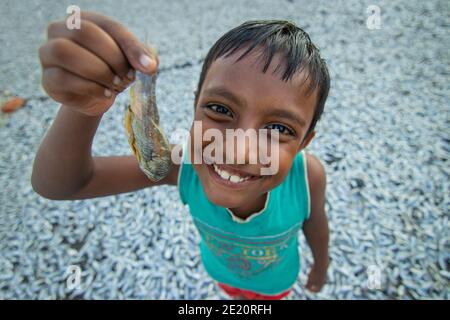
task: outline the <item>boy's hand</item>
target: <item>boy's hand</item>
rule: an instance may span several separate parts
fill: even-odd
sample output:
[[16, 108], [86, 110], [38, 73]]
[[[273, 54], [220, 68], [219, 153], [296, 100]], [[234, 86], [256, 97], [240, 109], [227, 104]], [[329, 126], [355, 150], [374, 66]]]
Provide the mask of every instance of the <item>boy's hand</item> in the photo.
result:
[[313, 265], [308, 276], [308, 280], [306, 286], [306, 288], [310, 291], [315, 293], [319, 292], [322, 288], [326, 281], [327, 275], [327, 268], [318, 268]]
[[111, 107], [117, 94], [125, 89], [134, 79], [134, 69], [146, 73], [153, 73], [157, 68], [159, 62], [157, 57], [151, 57], [147, 49], [123, 26], [110, 18], [89, 12], [81, 12], [81, 29], [68, 30], [65, 21], [52, 22], [48, 27], [48, 41], [38, 50], [43, 71], [42, 76], [42, 84], [46, 92], [55, 100], [85, 115], [96, 116], [103, 114]]

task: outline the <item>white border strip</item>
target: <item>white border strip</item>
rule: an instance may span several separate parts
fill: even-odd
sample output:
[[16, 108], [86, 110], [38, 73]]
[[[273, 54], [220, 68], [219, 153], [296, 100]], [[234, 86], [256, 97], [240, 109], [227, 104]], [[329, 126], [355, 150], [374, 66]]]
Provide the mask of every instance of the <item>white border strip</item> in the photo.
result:
[[306, 187], [307, 191], [308, 205], [308, 210], [307, 219], [309, 219], [311, 212], [311, 200], [310, 193], [308, 176], [307, 163], [307, 159], [306, 154], [304, 148], [302, 151], [303, 155], [303, 159], [304, 171]]

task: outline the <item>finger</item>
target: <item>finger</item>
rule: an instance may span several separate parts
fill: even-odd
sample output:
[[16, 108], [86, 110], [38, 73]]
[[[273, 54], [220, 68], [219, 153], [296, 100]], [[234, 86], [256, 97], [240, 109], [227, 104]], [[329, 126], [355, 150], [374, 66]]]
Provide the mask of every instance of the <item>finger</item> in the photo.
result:
[[314, 292], [318, 292], [320, 289], [318, 286], [313, 284], [313, 285], [310, 286], [310, 291]]
[[317, 283], [314, 279], [309, 279], [307, 285], [306, 284], [307, 289], [311, 291], [312, 292], [316, 292], [320, 291], [321, 287], [321, 285]]
[[[86, 115], [95, 116], [102, 114], [108, 110], [112, 105], [115, 99], [116, 94], [113, 90], [111, 94], [107, 93], [108, 88], [103, 87], [94, 82], [88, 81], [59, 68], [50, 68], [43, 71], [43, 80], [42, 82], [45, 90], [54, 100], [73, 108]], [[58, 83], [62, 83], [67, 85], [58, 85]]]
[[158, 66], [159, 61], [155, 54], [148, 49], [130, 32], [121, 24], [105, 16], [90, 12], [82, 11], [81, 17], [96, 24], [110, 35], [117, 43], [127, 58], [129, 62], [133, 67], [133, 68], [145, 73], [154, 73]]
[[39, 49], [40, 57], [43, 68], [59, 67], [88, 80], [90, 80], [113, 90], [116, 87], [114, 83], [115, 75], [104, 61], [99, 58], [89, 51], [69, 40], [64, 38], [58, 38], [50, 40]]
[[89, 51], [104, 61], [117, 76], [119, 80], [116, 80], [116, 85], [123, 84], [126, 80], [131, 67], [122, 51], [112, 37], [99, 27], [90, 21], [82, 20], [81, 22], [80, 29], [69, 30], [62, 21], [51, 23], [47, 30], [48, 39], [63, 38], [68, 39]]
[[309, 276], [307, 282], [305, 286], [309, 291], [315, 292], [315, 289], [313, 289], [317, 286], [314, 284], [314, 280], [310, 277]]
[[59, 96], [64, 95], [74, 94], [82, 96], [87, 96], [99, 99], [110, 100], [115, 93], [108, 88], [98, 84], [98, 83], [82, 78], [59, 67], [52, 67], [43, 69], [42, 81], [43, 87], [50, 96], [55, 95]]

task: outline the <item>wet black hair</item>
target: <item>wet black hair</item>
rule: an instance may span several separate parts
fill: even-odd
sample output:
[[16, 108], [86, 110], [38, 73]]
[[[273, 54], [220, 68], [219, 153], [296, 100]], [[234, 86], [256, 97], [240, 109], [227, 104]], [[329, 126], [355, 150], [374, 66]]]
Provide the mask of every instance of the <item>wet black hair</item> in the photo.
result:
[[[235, 61], [239, 61], [256, 48], [262, 48], [261, 52], [265, 60], [265, 63], [262, 72], [266, 72], [273, 58], [276, 53], [281, 53], [283, 57], [284, 72], [282, 75], [282, 80], [287, 81], [291, 79], [295, 73], [300, 72], [306, 68], [307, 75], [305, 82], [309, 79], [309, 85], [306, 92], [310, 94], [318, 87], [317, 102], [312, 122], [304, 138], [306, 138], [314, 129], [323, 112], [325, 103], [328, 96], [330, 85], [330, 79], [328, 69], [325, 60], [321, 58], [319, 49], [313, 44], [308, 34], [303, 30], [290, 21], [282, 20], [255, 20], [248, 21], [232, 29], [222, 36], [210, 49], [205, 58], [195, 94], [195, 106], [197, 105], [199, 94], [208, 70], [212, 63], [217, 59], [223, 56], [228, 57], [238, 50], [245, 48], [248, 49]], [[280, 64], [275, 68], [275, 72], [279, 70]]]

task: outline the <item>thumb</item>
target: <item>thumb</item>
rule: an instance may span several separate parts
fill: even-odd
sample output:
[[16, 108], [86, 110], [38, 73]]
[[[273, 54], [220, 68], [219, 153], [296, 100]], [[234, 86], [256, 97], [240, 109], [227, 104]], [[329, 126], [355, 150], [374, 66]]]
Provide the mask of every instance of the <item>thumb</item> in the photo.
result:
[[95, 23], [112, 37], [124, 53], [128, 61], [133, 68], [144, 73], [154, 73], [158, 67], [159, 61], [155, 51], [145, 46], [129, 31], [121, 24], [105, 16], [91, 12], [83, 11], [82, 14], [82, 18]]
[[129, 62], [133, 68], [140, 71], [144, 73], [152, 73], [156, 72], [159, 64], [159, 60], [154, 49], [146, 47], [142, 44], [136, 39], [129, 39], [123, 43], [118, 43], [127, 58]]

